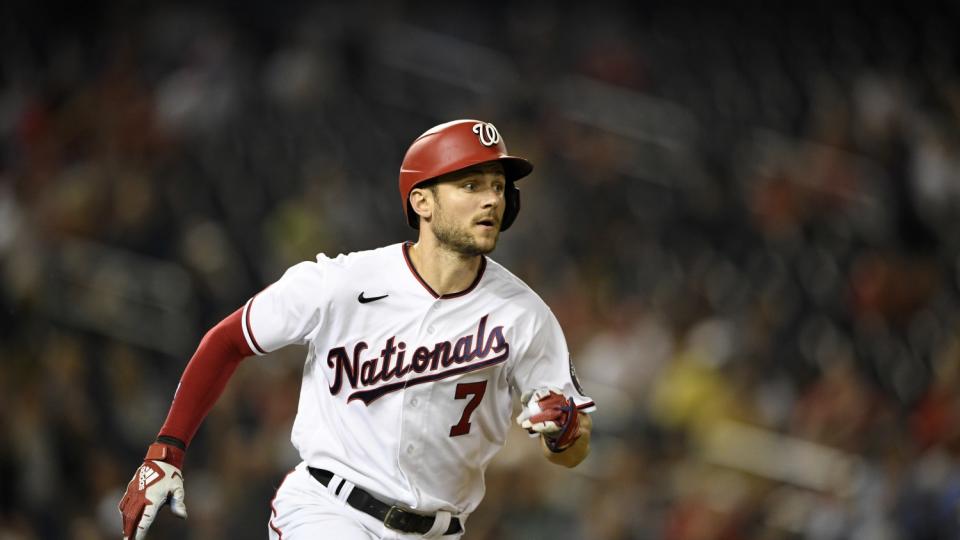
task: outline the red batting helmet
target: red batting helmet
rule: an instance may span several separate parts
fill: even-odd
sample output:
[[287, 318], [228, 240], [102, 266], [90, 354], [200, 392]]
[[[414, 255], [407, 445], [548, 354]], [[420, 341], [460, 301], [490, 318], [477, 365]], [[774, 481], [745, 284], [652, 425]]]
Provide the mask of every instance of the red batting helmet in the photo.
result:
[[402, 163], [399, 178], [399, 188], [405, 215], [410, 226], [419, 229], [419, 218], [409, 205], [409, 194], [416, 186], [445, 174], [489, 161], [499, 161], [504, 169], [507, 186], [505, 191], [506, 207], [500, 229], [505, 230], [513, 223], [520, 209], [519, 191], [513, 182], [531, 173], [533, 165], [525, 159], [508, 155], [505, 144], [493, 124], [477, 120], [464, 119], [449, 122], [435, 126], [418, 137], [409, 148]]

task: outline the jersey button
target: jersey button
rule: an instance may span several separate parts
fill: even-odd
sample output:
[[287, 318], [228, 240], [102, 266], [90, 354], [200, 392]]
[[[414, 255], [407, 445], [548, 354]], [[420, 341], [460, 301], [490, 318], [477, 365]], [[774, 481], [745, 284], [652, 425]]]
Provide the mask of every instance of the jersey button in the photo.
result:
[[410, 405], [414, 407], [416, 407], [417, 406], [419, 402], [417, 398], [415, 397], [410, 400]]
[[435, 329], [435, 327], [431, 325], [427, 328], [427, 332], [431, 334], [434, 333]]
[[409, 455], [413, 454], [415, 449], [413, 445], [408, 445], [406, 449], [407, 454]]

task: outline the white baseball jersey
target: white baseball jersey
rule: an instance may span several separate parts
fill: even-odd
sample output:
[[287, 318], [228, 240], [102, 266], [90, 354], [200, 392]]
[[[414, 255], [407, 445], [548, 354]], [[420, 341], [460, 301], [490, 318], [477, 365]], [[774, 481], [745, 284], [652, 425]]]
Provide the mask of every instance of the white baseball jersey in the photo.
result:
[[541, 387], [556, 387], [573, 398], [581, 411], [590, 412], [595, 407], [576, 382], [562, 330], [549, 308], [528, 286], [497, 263], [483, 257], [476, 281], [464, 292], [441, 296], [435, 293], [418, 274], [407, 257], [409, 243], [329, 258], [321, 254], [316, 261], [296, 264], [275, 283], [248, 301], [243, 312], [244, 333], [250, 347], [260, 355], [293, 343], [309, 345], [298, 408], [291, 439], [309, 466], [330, 470], [380, 497], [425, 513], [443, 510], [463, 516], [473, 511], [484, 496], [484, 468], [504, 443], [511, 422], [513, 396]]

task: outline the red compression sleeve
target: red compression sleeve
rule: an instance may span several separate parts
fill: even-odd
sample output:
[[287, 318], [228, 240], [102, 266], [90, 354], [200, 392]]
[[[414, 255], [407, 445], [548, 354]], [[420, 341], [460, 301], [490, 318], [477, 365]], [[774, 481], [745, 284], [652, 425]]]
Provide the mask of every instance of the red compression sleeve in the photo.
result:
[[158, 435], [174, 437], [188, 445], [205, 417], [221, 394], [240, 361], [254, 354], [244, 338], [242, 328], [242, 309], [238, 309], [206, 333], [184, 371], [165, 422]]

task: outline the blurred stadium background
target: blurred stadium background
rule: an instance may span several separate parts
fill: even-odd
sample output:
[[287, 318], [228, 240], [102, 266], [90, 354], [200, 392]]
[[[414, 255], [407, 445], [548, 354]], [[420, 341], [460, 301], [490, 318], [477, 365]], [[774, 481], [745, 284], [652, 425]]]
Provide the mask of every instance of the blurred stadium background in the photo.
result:
[[[513, 151], [536, 162], [535, 174], [522, 182], [523, 212], [494, 255], [543, 295], [565, 327], [584, 386], [599, 403], [592, 458], [573, 472], [548, 466], [519, 429], [489, 471], [487, 497], [468, 524], [467, 539], [951, 539], [960, 537], [960, 89], [957, 3], [800, 3], [794, 8], [747, 6], [687, 10], [664, 3], [612, 4], [493, 1], [465, 7], [444, 3], [13, 2], [0, 9], [0, 539], [118, 538], [117, 500], [163, 419], [183, 366], [204, 331], [296, 261], [408, 239], [396, 191], [397, 168], [408, 143], [431, 124], [470, 116], [495, 122]], [[151, 538], [263, 539], [273, 490], [296, 458], [288, 441], [304, 350], [293, 349], [244, 363], [193, 444], [186, 463], [189, 527], [164, 513]]]

